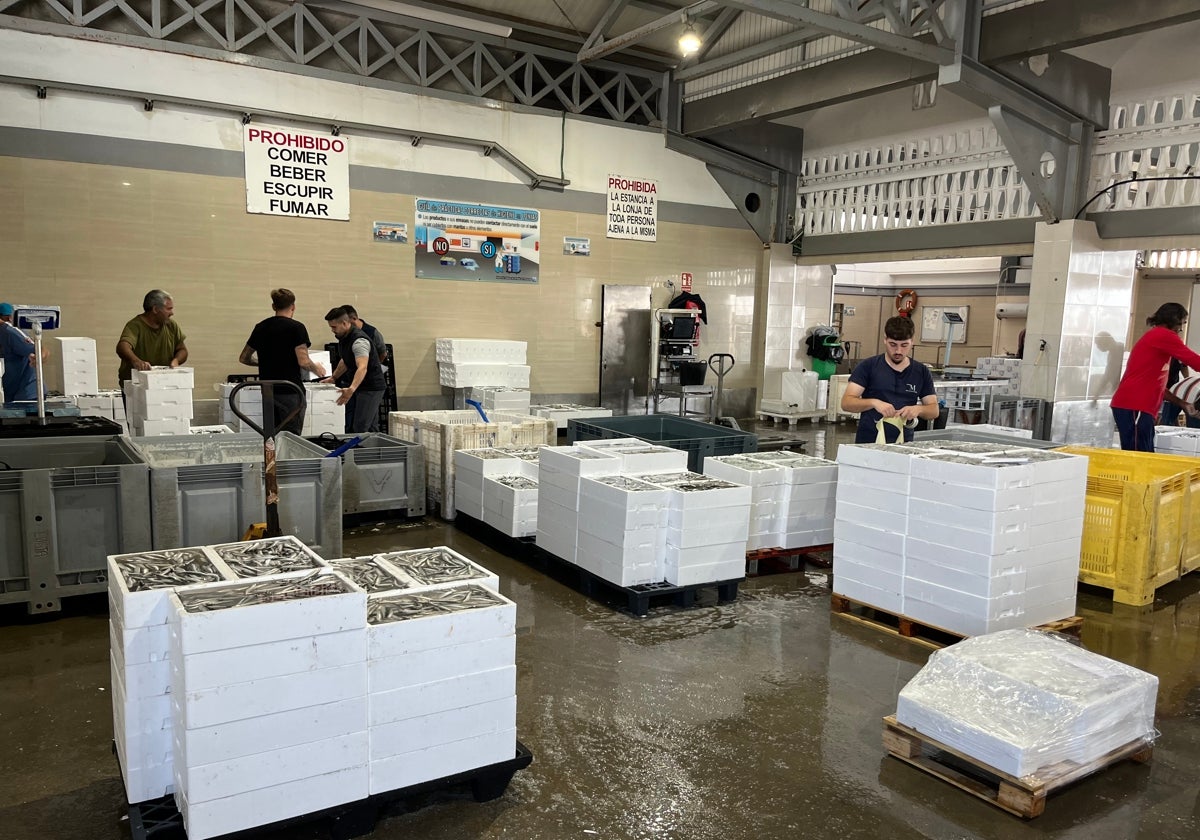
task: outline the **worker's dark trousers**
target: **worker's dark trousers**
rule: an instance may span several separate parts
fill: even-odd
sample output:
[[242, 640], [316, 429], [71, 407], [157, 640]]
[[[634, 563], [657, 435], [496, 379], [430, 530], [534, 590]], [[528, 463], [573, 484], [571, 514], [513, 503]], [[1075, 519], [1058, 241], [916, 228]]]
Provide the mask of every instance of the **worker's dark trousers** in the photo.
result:
[[361, 390], [352, 395], [346, 406], [346, 433], [358, 433], [378, 431], [378, 419], [379, 407], [384, 394], [384, 390], [366, 391]]

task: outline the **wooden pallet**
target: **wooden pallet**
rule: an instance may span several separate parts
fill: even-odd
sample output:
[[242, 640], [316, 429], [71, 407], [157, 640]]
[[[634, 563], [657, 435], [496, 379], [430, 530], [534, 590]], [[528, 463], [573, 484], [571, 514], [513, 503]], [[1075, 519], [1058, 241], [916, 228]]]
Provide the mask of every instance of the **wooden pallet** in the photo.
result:
[[[903, 638], [930, 649], [939, 649], [967, 638], [963, 634], [925, 623], [836, 594], [831, 595], [831, 610], [834, 615], [849, 621], [895, 637]], [[1033, 629], [1079, 636], [1083, 625], [1083, 616], [1073, 616], [1037, 626]]]
[[1141, 763], [1150, 762], [1154, 747], [1146, 739], [1138, 739], [1122, 746], [1087, 764], [1064, 761], [1040, 770], [1036, 774], [1019, 778], [1000, 771], [897, 722], [894, 715], [883, 718], [883, 745], [888, 754], [1018, 817], [1031, 819], [1043, 813], [1047, 797], [1054, 792], [1126, 759]]
[[789, 548], [775, 547], [747, 551], [747, 576], [793, 572], [803, 570], [805, 562], [827, 569], [832, 567], [831, 560], [815, 556], [816, 552], [832, 550], [832, 544], [800, 548]]

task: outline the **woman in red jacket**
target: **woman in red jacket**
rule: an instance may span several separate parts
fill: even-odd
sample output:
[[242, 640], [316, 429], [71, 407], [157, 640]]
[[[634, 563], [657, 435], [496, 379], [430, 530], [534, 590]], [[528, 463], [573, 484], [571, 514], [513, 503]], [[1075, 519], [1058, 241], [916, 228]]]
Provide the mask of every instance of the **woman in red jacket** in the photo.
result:
[[1179, 336], [1188, 317], [1187, 309], [1179, 303], [1165, 303], [1146, 321], [1150, 328], [1137, 342], [1131, 352], [1125, 373], [1111, 401], [1111, 407], [1119, 434], [1122, 450], [1154, 452], [1154, 426], [1165, 392], [1170, 359], [1175, 358], [1195, 369], [1200, 363], [1200, 354], [1194, 353]]

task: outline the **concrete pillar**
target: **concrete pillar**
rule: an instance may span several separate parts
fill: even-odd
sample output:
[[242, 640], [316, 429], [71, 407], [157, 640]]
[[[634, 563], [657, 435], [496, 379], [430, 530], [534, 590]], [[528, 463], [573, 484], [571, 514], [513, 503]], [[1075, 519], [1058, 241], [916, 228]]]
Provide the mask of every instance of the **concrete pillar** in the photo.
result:
[[1131, 338], [1129, 334], [1135, 278], [1135, 251], [1105, 251], [1093, 222], [1067, 221], [1051, 225], [1039, 222], [1036, 229], [1029, 306], [1021, 379], [1021, 395], [1049, 401], [1051, 439], [1057, 442], [1110, 447], [1114, 428], [1108, 403], [1119, 382]]
[[812, 327], [830, 324], [833, 296], [833, 271], [830, 265], [798, 266], [789, 244], [773, 244], [764, 251], [760, 271], [765, 269], [766, 281], [765, 293], [760, 299], [759, 322], [765, 325], [763, 332], [763, 381], [759, 390], [761, 399], [781, 399], [781, 375], [784, 371], [811, 369], [804, 342]]

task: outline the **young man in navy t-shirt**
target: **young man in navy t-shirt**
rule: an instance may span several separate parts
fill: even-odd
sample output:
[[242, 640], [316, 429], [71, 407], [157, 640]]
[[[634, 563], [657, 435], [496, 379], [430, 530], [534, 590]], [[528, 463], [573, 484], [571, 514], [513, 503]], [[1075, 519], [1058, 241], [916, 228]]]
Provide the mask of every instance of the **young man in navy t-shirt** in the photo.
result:
[[[896, 316], [885, 322], [885, 353], [863, 360], [853, 369], [841, 403], [844, 412], [861, 413], [855, 443], [875, 443], [878, 434], [877, 424], [882, 418], [900, 417], [906, 422], [902, 437], [906, 441], [911, 441], [914, 433], [907, 423], [920, 419], [933, 420], [939, 415], [939, 408], [929, 367], [910, 358], [915, 329], [911, 318]], [[891, 424], [883, 424], [888, 443], [900, 441], [900, 430]]]

